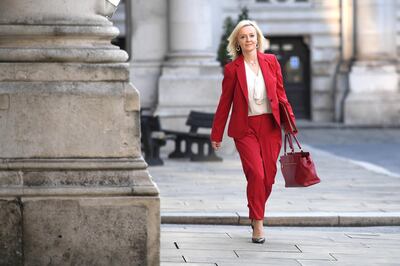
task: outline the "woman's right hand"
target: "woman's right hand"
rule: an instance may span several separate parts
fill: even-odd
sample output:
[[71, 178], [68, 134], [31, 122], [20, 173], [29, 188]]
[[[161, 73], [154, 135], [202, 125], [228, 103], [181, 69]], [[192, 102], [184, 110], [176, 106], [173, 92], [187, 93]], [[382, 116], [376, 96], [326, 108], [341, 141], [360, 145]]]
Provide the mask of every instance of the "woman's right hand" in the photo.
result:
[[211, 144], [212, 144], [212, 148], [217, 151], [221, 146], [221, 142], [212, 141]]

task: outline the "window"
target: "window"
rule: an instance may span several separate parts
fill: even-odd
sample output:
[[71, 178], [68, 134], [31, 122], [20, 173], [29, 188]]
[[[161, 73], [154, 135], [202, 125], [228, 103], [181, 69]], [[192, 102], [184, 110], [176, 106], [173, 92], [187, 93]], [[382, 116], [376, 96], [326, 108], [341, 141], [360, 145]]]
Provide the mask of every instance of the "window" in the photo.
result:
[[297, 56], [290, 56], [289, 60], [285, 63], [286, 78], [286, 82], [296, 83], [300, 83], [303, 82], [303, 67], [300, 58]]

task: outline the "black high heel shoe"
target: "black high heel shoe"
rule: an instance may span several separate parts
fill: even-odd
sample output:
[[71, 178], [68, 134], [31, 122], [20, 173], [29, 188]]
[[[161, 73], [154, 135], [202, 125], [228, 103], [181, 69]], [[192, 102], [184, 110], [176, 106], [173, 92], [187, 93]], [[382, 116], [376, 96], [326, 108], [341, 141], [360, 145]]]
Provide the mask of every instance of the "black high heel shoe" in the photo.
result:
[[[265, 237], [258, 237], [256, 238], [252, 237], [252, 243], [261, 244], [263, 244], [265, 241], [266, 240]], [[253, 220], [253, 219], [251, 219], [251, 227], [254, 231]]]
[[258, 238], [252, 238], [252, 243], [261, 244], [265, 243], [265, 239], [266, 241], [265, 237], [262, 237]]

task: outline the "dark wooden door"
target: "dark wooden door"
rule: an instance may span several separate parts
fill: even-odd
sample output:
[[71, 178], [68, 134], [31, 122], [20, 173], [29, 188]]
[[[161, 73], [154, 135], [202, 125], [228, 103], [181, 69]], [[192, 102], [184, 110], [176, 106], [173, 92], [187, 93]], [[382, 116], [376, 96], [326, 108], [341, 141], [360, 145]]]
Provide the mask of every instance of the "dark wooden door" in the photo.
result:
[[270, 41], [270, 49], [265, 52], [274, 53], [277, 57], [281, 67], [287, 96], [294, 110], [296, 118], [310, 119], [310, 67], [309, 50], [302, 37], [267, 37]]

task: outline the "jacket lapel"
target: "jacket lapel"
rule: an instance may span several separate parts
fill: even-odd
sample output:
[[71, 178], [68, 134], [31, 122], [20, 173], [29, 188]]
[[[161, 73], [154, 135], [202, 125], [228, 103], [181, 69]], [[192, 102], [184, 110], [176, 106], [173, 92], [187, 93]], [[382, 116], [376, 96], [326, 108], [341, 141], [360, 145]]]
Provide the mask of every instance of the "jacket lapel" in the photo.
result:
[[237, 69], [236, 69], [238, 80], [244, 96], [245, 96], [247, 103], [248, 101], [248, 92], [246, 76], [245, 70], [244, 59], [242, 55], [240, 55], [237, 59], [236, 61]]
[[266, 88], [267, 92], [267, 98], [270, 99], [271, 99], [274, 92], [273, 93], [272, 88], [274, 88], [274, 80], [271, 78], [273, 77], [272, 72], [272, 68], [270, 63], [262, 53], [258, 52], [258, 59], [261, 70], [263, 75]]

